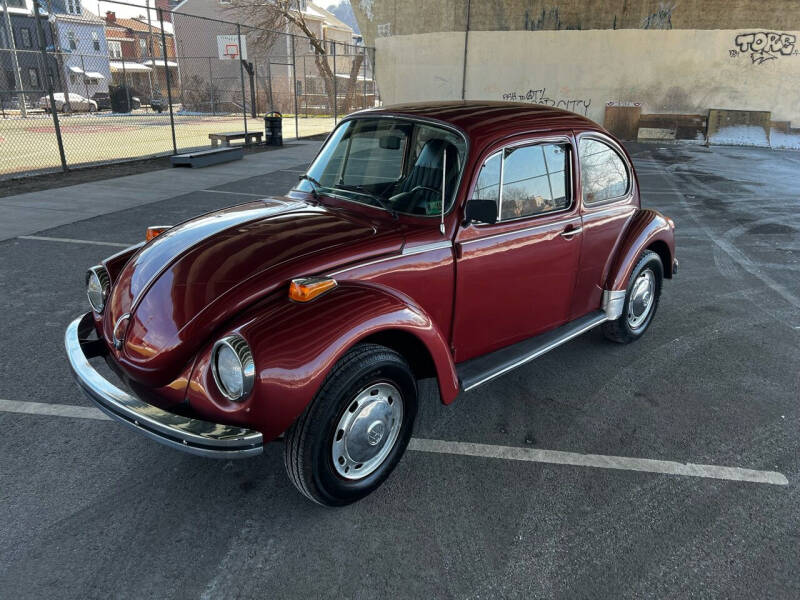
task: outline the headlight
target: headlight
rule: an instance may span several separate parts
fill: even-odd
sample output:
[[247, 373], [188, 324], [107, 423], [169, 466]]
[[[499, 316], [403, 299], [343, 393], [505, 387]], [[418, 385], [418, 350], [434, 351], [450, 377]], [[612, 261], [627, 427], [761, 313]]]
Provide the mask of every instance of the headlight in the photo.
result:
[[211, 366], [214, 379], [221, 392], [232, 401], [242, 401], [248, 396], [253, 387], [255, 376], [255, 366], [249, 346], [240, 335], [231, 335], [218, 340], [212, 349]]
[[110, 278], [105, 268], [101, 266], [94, 266], [86, 273], [86, 279], [87, 297], [92, 308], [98, 314], [102, 312], [110, 289]]

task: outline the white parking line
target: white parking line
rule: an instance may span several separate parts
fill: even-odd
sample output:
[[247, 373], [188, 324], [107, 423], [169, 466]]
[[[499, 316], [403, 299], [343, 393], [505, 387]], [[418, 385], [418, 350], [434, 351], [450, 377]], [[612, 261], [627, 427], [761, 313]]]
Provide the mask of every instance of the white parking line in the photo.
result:
[[0, 399], [0, 412], [8, 412], [28, 414], [88, 419], [105, 420], [110, 420], [110, 418], [97, 408], [71, 405], [43, 403], [24, 401], [16, 401]]
[[128, 248], [135, 244], [88, 240], [68, 238], [61, 238], [42, 236], [27, 235], [25, 236], [18, 236], [18, 239], [55, 242], [78, 244], [83, 244], [107, 246]]
[[[788, 485], [788, 479], [779, 472], [687, 463], [659, 460], [588, 454], [495, 445], [416, 438], [412, 438], [407, 449], [422, 452], [554, 464], [645, 472], [777, 485]], [[112, 420], [97, 408], [69, 405], [6, 400], [0, 399], [0, 412], [102, 420]]]
[[611, 469], [615, 469], [697, 477], [780, 485], [787, 485], [788, 481], [784, 475], [778, 472], [685, 463], [669, 461], [577, 453], [448, 441], [413, 438], [410, 442], [409, 449], [425, 452], [522, 461]]

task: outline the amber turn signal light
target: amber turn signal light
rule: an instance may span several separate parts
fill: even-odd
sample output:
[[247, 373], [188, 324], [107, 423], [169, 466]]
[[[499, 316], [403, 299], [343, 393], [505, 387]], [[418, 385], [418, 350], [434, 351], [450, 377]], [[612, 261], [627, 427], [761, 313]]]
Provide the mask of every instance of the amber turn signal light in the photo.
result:
[[156, 237], [165, 231], [171, 228], [171, 226], [151, 226], [146, 229], [146, 241], [148, 242]]
[[289, 298], [294, 301], [299, 302], [306, 302], [310, 301], [333, 288], [338, 284], [334, 279], [323, 277], [308, 277], [295, 279], [291, 281], [289, 289]]

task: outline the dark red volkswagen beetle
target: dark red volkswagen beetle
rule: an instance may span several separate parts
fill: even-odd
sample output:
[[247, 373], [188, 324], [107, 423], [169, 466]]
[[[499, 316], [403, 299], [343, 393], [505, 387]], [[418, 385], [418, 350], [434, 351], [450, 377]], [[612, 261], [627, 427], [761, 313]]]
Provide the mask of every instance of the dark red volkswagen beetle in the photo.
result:
[[[82, 388], [105, 412], [168, 446], [211, 457], [236, 458], [259, 454], [264, 443], [284, 435], [286, 470], [301, 493], [322, 504], [341, 505], [361, 498], [381, 484], [399, 461], [409, 441], [417, 411], [417, 381], [435, 376], [444, 404], [599, 325], [613, 342], [628, 343], [642, 336], [655, 315], [663, 280], [676, 273], [673, 221], [653, 210], [641, 209], [637, 180], [629, 157], [617, 141], [588, 118], [538, 105], [480, 102], [408, 104], [361, 112], [344, 119], [329, 137], [306, 174], [286, 197], [267, 198], [201, 216], [166, 230], [152, 240], [111, 257], [87, 273], [87, 293], [93, 311], [72, 322], [65, 335], [70, 364]], [[88, 359], [103, 356], [130, 391], [101, 378]]]

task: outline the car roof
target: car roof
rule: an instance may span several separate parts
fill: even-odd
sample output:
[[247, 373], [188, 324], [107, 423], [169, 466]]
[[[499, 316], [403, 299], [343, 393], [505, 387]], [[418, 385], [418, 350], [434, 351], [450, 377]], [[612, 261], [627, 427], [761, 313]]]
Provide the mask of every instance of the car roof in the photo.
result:
[[556, 129], [573, 129], [599, 131], [605, 132], [598, 124], [584, 116], [554, 107], [539, 104], [489, 101], [469, 101], [424, 102], [391, 105], [359, 112], [354, 114], [363, 116], [385, 114], [389, 115], [433, 119], [449, 124], [461, 130], [471, 139], [478, 137], [500, 138], [523, 131], [544, 131]]

